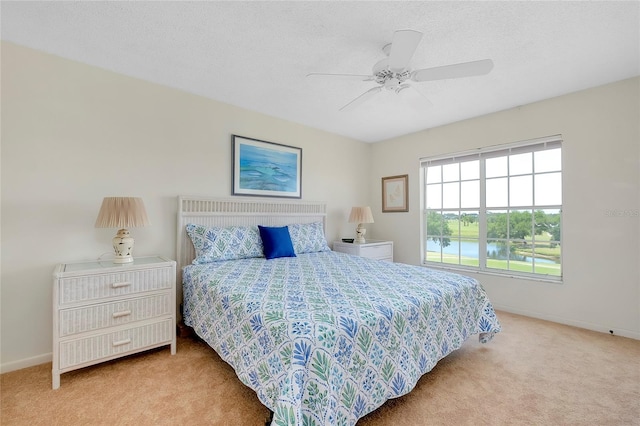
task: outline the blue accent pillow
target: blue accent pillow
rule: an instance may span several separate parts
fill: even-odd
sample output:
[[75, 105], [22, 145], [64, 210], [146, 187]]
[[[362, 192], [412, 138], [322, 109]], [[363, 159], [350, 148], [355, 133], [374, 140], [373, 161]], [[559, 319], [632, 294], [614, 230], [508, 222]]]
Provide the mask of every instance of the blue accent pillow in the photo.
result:
[[266, 227], [258, 225], [259, 230], [263, 245], [264, 251], [264, 256], [268, 259], [272, 259], [282, 257], [296, 257], [289, 231], [287, 226], [281, 227]]

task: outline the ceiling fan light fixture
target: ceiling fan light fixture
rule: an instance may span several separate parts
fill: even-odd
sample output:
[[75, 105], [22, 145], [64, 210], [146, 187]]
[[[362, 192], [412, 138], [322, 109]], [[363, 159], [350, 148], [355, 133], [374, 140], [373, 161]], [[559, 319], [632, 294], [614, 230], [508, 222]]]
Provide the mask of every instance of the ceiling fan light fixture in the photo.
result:
[[385, 82], [384, 85], [387, 90], [396, 90], [399, 86], [401, 82], [400, 81], [400, 80], [395, 77], [390, 77], [392, 78], [388, 78]]
[[409, 84], [405, 83], [400, 85], [399, 85], [395, 90], [397, 94], [401, 94], [399, 93], [402, 92], [402, 91], [411, 87]]
[[375, 78], [376, 83], [383, 85], [384, 85], [387, 80], [392, 77], [393, 73], [387, 69], [385, 69], [380, 71], [375, 75], [376, 79]]
[[489, 73], [493, 67], [493, 60], [487, 59], [416, 70], [409, 66], [422, 36], [422, 32], [411, 30], [399, 30], [394, 33], [392, 42], [383, 47], [383, 51], [387, 57], [377, 62], [373, 67], [373, 72], [371, 76], [350, 74], [332, 74], [312, 73], [307, 76], [319, 76], [366, 81], [374, 81], [379, 85], [368, 90], [341, 108], [340, 111], [345, 111], [353, 109], [377, 93], [381, 92], [383, 88], [409, 99], [411, 104], [417, 103], [421, 107], [426, 105], [431, 106], [431, 102], [408, 82], [422, 82], [476, 76]]

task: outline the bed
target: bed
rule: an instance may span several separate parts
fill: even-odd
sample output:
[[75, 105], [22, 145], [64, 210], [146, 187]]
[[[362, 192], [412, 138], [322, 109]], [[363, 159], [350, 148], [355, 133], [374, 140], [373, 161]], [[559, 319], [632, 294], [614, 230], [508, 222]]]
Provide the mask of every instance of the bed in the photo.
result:
[[[272, 425], [352, 425], [388, 400], [410, 392], [420, 377], [432, 369], [440, 359], [460, 347], [467, 338], [477, 334], [485, 344], [501, 329], [493, 307], [479, 283], [471, 277], [415, 266], [374, 260], [331, 251], [325, 241], [326, 209], [324, 203], [314, 203], [235, 199], [227, 200], [180, 197], [178, 221], [178, 260], [183, 290], [183, 321], [233, 367], [239, 379], [256, 392], [260, 401], [273, 412]], [[280, 231], [287, 224], [294, 256], [259, 257], [259, 252], [268, 248], [270, 235], [261, 232]], [[256, 241], [256, 231], [263, 240], [263, 247]]]

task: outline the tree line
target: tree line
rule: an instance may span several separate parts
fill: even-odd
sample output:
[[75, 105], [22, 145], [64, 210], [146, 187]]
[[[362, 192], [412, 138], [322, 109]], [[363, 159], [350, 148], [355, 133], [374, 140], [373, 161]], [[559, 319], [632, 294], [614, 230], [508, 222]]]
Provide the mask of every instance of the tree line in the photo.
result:
[[[551, 240], [556, 241], [550, 245], [554, 247], [560, 239], [561, 230], [559, 213], [547, 213], [541, 210], [532, 211], [515, 211], [500, 213], [491, 212], [487, 214], [487, 239], [525, 239], [533, 234], [540, 235], [546, 232], [551, 235]], [[429, 210], [426, 217], [427, 233], [428, 239], [441, 244], [445, 247], [449, 246], [451, 241], [449, 237], [453, 234], [449, 224], [449, 220], [459, 218], [464, 227], [474, 223], [478, 220], [477, 214], [464, 213], [458, 217], [457, 215], [446, 215], [434, 210]]]

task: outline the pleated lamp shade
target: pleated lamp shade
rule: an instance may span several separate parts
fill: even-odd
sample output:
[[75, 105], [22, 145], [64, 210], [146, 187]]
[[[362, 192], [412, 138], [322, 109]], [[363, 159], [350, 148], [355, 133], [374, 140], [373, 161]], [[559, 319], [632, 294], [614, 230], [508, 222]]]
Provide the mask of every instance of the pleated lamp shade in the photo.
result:
[[370, 207], [353, 207], [350, 214], [349, 219], [349, 223], [374, 223], [373, 216]]
[[356, 236], [355, 243], [365, 243], [366, 241], [364, 237], [366, 233], [366, 228], [362, 225], [365, 223], [374, 223], [373, 216], [370, 207], [366, 206], [367, 207], [353, 207], [350, 214], [349, 219], [349, 223], [358, 223], [356, 230]]
[[146, 226], [150, 224], [142, 198], [134, 197], [104, 197], [95, 225], [98, 228], [120, 228], [117, 234], [112, 240], [115, 253], [114, 263], [123, 264], [133, 262], [132, 251], [133, 253], [134, 240], [126, 228]]

